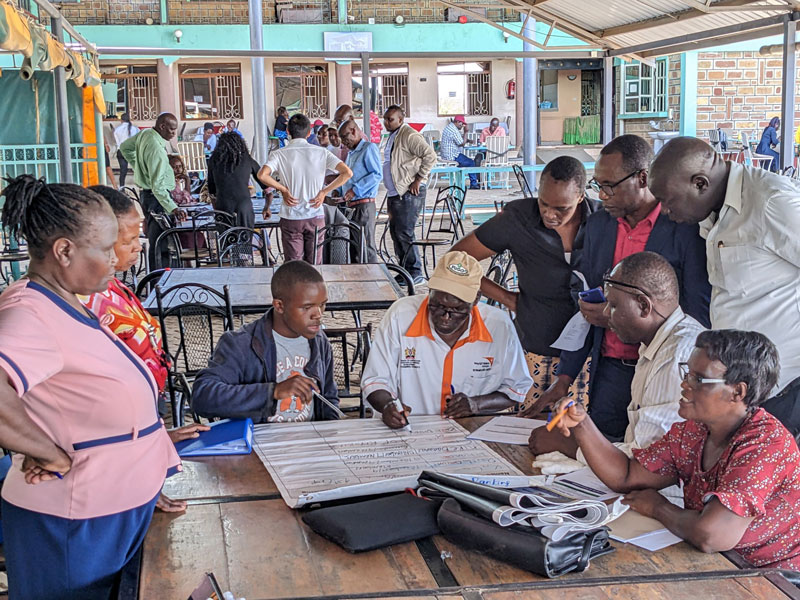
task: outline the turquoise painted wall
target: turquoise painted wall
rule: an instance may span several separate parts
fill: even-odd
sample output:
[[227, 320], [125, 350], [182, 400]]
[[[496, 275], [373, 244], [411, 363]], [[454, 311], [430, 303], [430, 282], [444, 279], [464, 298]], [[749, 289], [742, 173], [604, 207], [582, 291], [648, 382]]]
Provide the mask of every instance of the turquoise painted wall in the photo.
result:
[[[327, 31], [372, 31], [374, 52], [484, 52], [522, 51], [522, 41], [513, 37], [505, 40], [501, 31], [482, 23], [452, 24], [412, 24], [400, 25], [354, 25], [342, 26], [330, 24], [263, 25], [265, 50], [299, 51], [323, 52], [323, 33]], [[77, 28], [82, 35], [99, 46], [157, 47], [197, 49], [249, 49], [249, 27], [245, 25], [135, 25], [129, 26], [107, 25], [81, 26]], [[555, 47], [569, 45], [586, 45], [566, 34], [555, 29], [548, 44]], [[550, 28], [546, 23], [537, 23], [536, 39], [542, 43]], [[183, 33], [180, 43], [176, 43], [173, 32], [180, 28]], [[520, 31], [521, 23], [510, 23], [505, 26], [514, 31]]]

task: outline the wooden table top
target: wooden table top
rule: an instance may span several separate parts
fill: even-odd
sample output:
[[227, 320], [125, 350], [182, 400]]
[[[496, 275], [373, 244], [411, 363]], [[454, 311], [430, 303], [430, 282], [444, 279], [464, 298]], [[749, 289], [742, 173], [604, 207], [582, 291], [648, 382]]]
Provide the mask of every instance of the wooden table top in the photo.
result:
[[[403, 294], [390, 273], [383, 264], [352, 264], [348, 265], [321, 265], [316, 267], [322, 274], [328, 289], [328, 310], [370, 310], [387, 308]], [[262, 312], [272, 305], [270, 284], [274, 268], [264, 267], [210, 267], [173, 269], [164, 273], [159, 282], [162, 289], [184, 283], [203, 283], [221, 292], [225, 284], [229, 286], [234, 312]], [[142, 304], [149, 311], [155, 313], [157, 308], [154, 290]]]
[[[586, 572], [549, 580], [451, 544], [441, 536], [354, 555], [313, 533], [301, 520], [303, 510], [289, 510], [256, 453], [245, 456], [202, 458], [184, 461], [184, 471], [168, 480], [163, 491], [172, 498], [186, 499], [190, 506], [183, 515], [156, 512], [144, 545], [140, 585], [140, 598], [185, 598], [198, 585], [205, 571], [213, 571], [223, 588], [250, 599], [338, 596], [391, 598], [393, 593], [415, 598], [462, 597], [466, 600], [559, 599], [651, 598], [664, 600], [795, 598], [795, 589], [774, 571], [741, 570], [723, 554], [705, 554], [682, 542], [655, 553], [612, 541], [617, 551], [594, 559]], [[488, 444], [527, 474], [533, 474], [532, 457], [525, 446]], [[486, 418], [461, 420], [465, 427], [473, 431]]]

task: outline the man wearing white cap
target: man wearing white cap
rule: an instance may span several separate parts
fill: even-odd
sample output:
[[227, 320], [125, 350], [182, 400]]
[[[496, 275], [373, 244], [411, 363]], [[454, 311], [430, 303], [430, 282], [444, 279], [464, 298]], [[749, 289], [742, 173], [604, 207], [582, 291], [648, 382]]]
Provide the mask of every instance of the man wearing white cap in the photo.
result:
[[[362, 391], [369, 403], [390, 428], [399, 428], [407, 425], [407, 414], [424, 415], [439, 414], [451, 418], [495, 412], [522, 402], [532, 382], [527, 369], [524, 354], [512, 322], [504, 311], [478, 302], [482, 271], [479, 262], [464, 252], [452, 251], [442, 257], [428, 283], [430, 294], [402, 298], [393, 304], [384, 317], [376, 334], [362, 378]], [[398, 410], [397, 398], [402, 402], [403, 411]]]

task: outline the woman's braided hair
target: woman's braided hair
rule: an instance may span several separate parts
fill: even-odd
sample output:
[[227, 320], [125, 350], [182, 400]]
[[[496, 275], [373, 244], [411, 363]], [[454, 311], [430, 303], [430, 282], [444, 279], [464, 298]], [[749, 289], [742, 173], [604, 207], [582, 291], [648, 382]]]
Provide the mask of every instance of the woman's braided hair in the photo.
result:
[[220, 135], [218, 139], [217, 144], [211, 158], [215, 163], [227, 171], [234, 170], [249, 154], [246, 143], [238, 133], [232, 132], [225, 132]]
[[54, 241], [61, 237], [78, 238], [83, 232], [89, 222], [87, 213], [95, 206], [107, 209], [107, 204], [103, 197], [78, 185], [61, 183], [47, 184], [44, 178], [37, 179], [27, 174], [12, 179], [6, 177], [7, 186], [0, 192], [0, 196], [6, 196], [2, 212], [2, 226], [8, 230], [11, 236], [17, 239], [22, 235], [27, 241], [31, 255], [39, 259], [43, 258]]

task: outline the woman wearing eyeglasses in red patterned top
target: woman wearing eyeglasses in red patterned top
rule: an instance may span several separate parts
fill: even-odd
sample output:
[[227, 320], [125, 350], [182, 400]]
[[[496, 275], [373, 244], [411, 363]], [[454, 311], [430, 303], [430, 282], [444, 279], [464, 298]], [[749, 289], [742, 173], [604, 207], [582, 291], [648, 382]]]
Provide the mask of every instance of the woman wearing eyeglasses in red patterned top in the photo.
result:
[[[657, 519], [673, 533], [705, 552], [736, 550], [754, 566], [800, 571], [800, 516], [796, 510], [800, 503], [800, 452], [793, 437], [779, 421], [760, 407], [777, 381], [779, 369], [777, 348], [761, 333], [732, 330], [713, 330], [700, 333], [688, 363], [681, 363], [682, 382], [679, 416], [687, 420], [675, 423], [665, 435], [647, 448], [633, 450], [633, 458], [629, 458], [604, 438], [580, 405], [571, 405], [557, 425], [565, 436], [574, 435], [592, 471], [611, 489], [626, 494], [623, 501], [639, 513]], [[676, 507], [656, 491], [683, 482], [685, 508]], [[570, 403], [563, 398], [555, 408], [560, 412]]]

